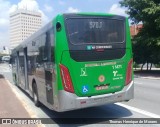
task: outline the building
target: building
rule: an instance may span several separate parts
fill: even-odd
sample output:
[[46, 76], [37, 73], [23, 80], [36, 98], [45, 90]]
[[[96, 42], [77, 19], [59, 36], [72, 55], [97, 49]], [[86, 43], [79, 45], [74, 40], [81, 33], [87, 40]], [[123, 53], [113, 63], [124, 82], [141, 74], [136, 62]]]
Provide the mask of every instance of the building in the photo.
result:
[[138, 25], [134, 25], [130, 26], [130, 31], [132, 39], [135, 35], [137, 35], [140, 30], [143, 26], [143, 24], [136, 24]]
[[32, 34], [38, 30], [40, 27], [41, 29], [42, 23], [42, 18], [41, 13], [37, 12], [35, 12], [27, 10], [17, 10], [17, 11], [10, 14], [10, 39], [11, 49], [13, 49], [15, 47], [27, 38]]

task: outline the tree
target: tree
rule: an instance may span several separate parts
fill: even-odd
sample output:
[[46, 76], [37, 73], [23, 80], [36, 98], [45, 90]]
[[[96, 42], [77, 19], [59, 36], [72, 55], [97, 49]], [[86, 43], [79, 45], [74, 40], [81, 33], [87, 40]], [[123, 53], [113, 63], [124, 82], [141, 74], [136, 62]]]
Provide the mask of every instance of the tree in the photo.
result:
[[121, 6], [124, 7], [128, 8], [129, 9], [125, 12], [129, 15], [129, 18], [134, 22], [132, 23], [137, 24], [141, 22], [143, 23], [143, 27], [138, 34], [138, 35], [133, 38], [135, 43], [133, 45], [134, 59], [136, 63], [142, 63], [142, 67], [144, 64], [145, 63], [151, 63], [158, 64], [160, 60], [160, 18], [160, 0], [122, 0], [124, 1], [120, 1]]

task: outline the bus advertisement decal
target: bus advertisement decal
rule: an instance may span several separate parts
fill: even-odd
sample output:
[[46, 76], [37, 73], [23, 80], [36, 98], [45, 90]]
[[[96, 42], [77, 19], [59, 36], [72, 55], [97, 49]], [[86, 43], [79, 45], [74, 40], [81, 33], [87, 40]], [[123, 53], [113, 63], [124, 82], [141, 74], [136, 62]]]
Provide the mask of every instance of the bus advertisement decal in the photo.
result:
[[112, 65], [113, 73], [113, 80], [119, 80], [123, 79], [123, 74], [120, 73], [120, 71], [123, 67], [123, 65], [114, 65], [113, 67]]
[[120, 73], [116, 70], [114, 71], [113, 72], [113, 80], [118, 80], [123, 79], [123, 75], [122, 74], [118, 74]]
[[102, 63], [95, 63], [85, 64], [85, 67], [90, 67], [103, 66], [112, 65], [116, 65], [116, 62], [104, 62]]

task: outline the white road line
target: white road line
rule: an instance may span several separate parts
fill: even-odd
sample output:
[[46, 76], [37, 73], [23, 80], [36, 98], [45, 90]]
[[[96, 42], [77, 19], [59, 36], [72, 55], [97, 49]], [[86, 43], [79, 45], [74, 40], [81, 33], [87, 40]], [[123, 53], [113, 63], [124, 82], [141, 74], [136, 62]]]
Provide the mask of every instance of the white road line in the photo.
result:
[[155, 114], [144, 110], [140, 109], [130, 106], [120, 103], [115, 103], [118, 105], [126, 108], [133, 111], [144, 115], [152, 118], [160, 118], [160, 115]]
[[144, 84], [140, 82], [136, 82], [134, 81], [135, 84]]

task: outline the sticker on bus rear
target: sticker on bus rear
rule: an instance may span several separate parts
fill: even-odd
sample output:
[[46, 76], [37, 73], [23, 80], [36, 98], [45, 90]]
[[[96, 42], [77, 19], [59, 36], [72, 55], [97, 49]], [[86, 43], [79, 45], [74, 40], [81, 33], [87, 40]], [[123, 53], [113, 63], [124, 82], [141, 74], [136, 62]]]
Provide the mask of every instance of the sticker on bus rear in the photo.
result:
[[80, 76], [87, 76], [87, 73], [86, 68], [81, 68], [81, 72]]
[[90, 45], [88, 45], [87, 48], [87, 50], [92, 50], [92, 46]]
[[88, 86], [89, 85], [86, 85], [82, 86], [82, 91], [83, 93], [87, 93], [89, 91]]
[[87, 50], [91, 50], [100, 49], [111, 49], [112, 47], [112, 45], [104, 45], [106, 46], [102, 45], [95, 46], [91, 45], [88, 45], [87, 48]]

